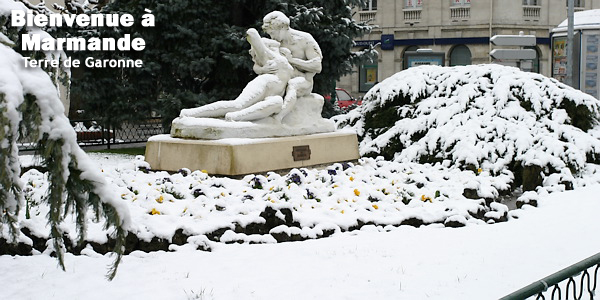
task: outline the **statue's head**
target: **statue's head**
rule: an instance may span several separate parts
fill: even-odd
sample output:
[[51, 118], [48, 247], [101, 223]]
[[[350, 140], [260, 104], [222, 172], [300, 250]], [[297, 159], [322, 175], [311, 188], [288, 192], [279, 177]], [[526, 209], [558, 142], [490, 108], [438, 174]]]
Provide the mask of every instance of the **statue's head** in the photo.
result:
[[281, 41], [283, 38], [283, 33], [289, 29], [290, 21], [286, 15], [279, 11], [274, 11], [269, 13], [263, 18], [263, 22], [262, 29], [274, 39]]

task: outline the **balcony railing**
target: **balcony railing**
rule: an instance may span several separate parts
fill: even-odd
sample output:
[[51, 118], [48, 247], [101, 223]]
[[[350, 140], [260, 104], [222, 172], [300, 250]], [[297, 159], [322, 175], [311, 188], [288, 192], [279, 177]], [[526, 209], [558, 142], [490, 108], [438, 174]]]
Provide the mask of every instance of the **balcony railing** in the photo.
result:
[[452, 20], [462, 20], [469, 19], [470, 17], [470, 7], [466, 6], [460, 6], [456, 7], [451, 7], [450, 10], [450, 16]]
[[374, 21], [376, 17], [376, 12], [378, 11], [359, 11], [359, 21], [362, 22], [367, 22]]
[[421, 11], [423, 11], [419, 8], [417, 9], [405, 9], [403, 10], [405, 23], [406, 22], [408, 23], [415, 22], [419, 22], [421, 19]]
[[523, 17], [527, 19], [539, 19], [540, 17], [541, 6], [523, 6]]

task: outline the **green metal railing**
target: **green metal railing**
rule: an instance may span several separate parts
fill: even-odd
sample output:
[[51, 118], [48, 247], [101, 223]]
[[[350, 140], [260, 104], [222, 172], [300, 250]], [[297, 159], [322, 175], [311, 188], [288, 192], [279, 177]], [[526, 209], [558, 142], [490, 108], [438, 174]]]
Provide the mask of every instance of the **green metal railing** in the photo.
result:
[[[544, 293], [549, 292], [552, 299], [594, 299], [597, 285], [598, 273], [600, 266], [600, 252], [590, 257], [564, 269], [533, 283], [518, 290], [500, 299], [501, 300], [522, 300], [537, 295], [536, 299], [546, 299]], [[576, 284], [579, 280], [579, 286]], [[563, 289], [565, 297], [563, 297]]]

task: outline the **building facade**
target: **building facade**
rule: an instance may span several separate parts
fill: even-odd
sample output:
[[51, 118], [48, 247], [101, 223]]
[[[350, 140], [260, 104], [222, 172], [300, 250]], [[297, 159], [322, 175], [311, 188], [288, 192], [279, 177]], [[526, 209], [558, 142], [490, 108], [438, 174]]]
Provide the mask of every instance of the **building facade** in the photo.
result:
[[[517, 35], [521, 33], [536, 36], [536, 45], [532, 47], [537, 53], [536, 59], [521, 67], [547, 76], [551, 75], [551, 54], [550, 39], [551, 31], [567, 17], [567, 0], [374, 0], [370, 0], [367, 6], [357, 10], [354, 18], [358, 21], [366, 21], [375, 27], [371, 33], [356, 40], [356, 50], [374, 44], [379, 54], [376, 60], [360, 66], [350, 75], [344, 77], [338, 82], [338, 86], [352, 92], [356, 96], [363, 95], [376, 83], [408, 67], [412, 55], [416, 50], [433, 52], [433, 64], [441, 64], [448, 66], [488, 63], [493, 62], [488, 53], [495, 48], [512, 48], [507, 46], [497, 47], [490, 44], [490, 37], [497, 35]], [[575, 0], [575, 11], [594, 9], [600, 9], [600, 0]], [[519, 66], [519, 62], [505, 61], [499, 63]]]

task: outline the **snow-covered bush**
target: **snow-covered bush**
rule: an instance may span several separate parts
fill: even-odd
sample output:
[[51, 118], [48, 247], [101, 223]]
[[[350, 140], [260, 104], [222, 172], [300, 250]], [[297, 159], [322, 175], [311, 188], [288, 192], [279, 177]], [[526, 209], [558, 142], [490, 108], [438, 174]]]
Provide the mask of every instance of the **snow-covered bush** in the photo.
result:
[[523, 185], [523, 190], [533, 190], [542, 184], [545, 176], [555, 173], [571, 175], [581, 171], [588, 162], [598, 163], [600, 159], [600, 141], [590, 133], [597, 124], [600, 108], [600, 100], [539, 74], [523, 72], [515, 68], [496, 65], [478, 65], [474, 66], [448, 67], [427, 66], [412, 68], [400, 72], [378, 84], [365, 95], [362, 106], [345, 115], [336, 118], [339, 127], [352, 126], [361, 137], [360, 150], [362, 156], [383, 156], [388, 160], [401, 162], [440, 163], [465, 170], [472, 170], [477, 173], [488, 172], [493, 176], [504, 174], [513, 177], [510, 183], [513, 188]]
[[[75, 133], [64, 113], [64, 108], [59, 98], [57, 89], [47, 72], [39, 68], [23, 67], [23, 57], [8, 46], [16, 44], [4, 32], [8, 32], [6, 24], [2, 23], [0, 27], [0, 89], [0, 240], [6, 241], [11, 239], [33, 243], [17, 229], [17, 217], [23, 204], [23, 185], [20, 178], [21, 168], [17, 144], [19, 140], [25, 138], [38, 144], [40, 159], [48, 171], [48, 189], [42, 201], [48, 204], [49, 210], [46, 217], [50, 230], [50, 236], [53, 240], [52, 247], [58, 258], [60, 265], [64, 268], [63, 256], [64, 236], [63, 220], [72, 213], [75, 215], [80, 242], [84, 240], [88, 219], [104, 219], [105, 227], [115, 227], [115, 252], [119, 254], [109, 276], [114, 278], [114, 272], [123, 252], [126, 230], [130, 226], [128, 209], [119, 199], [107, 184], [101, 172], [78, 146]], [[12, 9], [25, 9], [24, 5], [11, 1], [2, 1], [0, 5], [0, 15], [6, 16]], [[93, 214], [88, 215], [88, 208], [92, 209]]]

